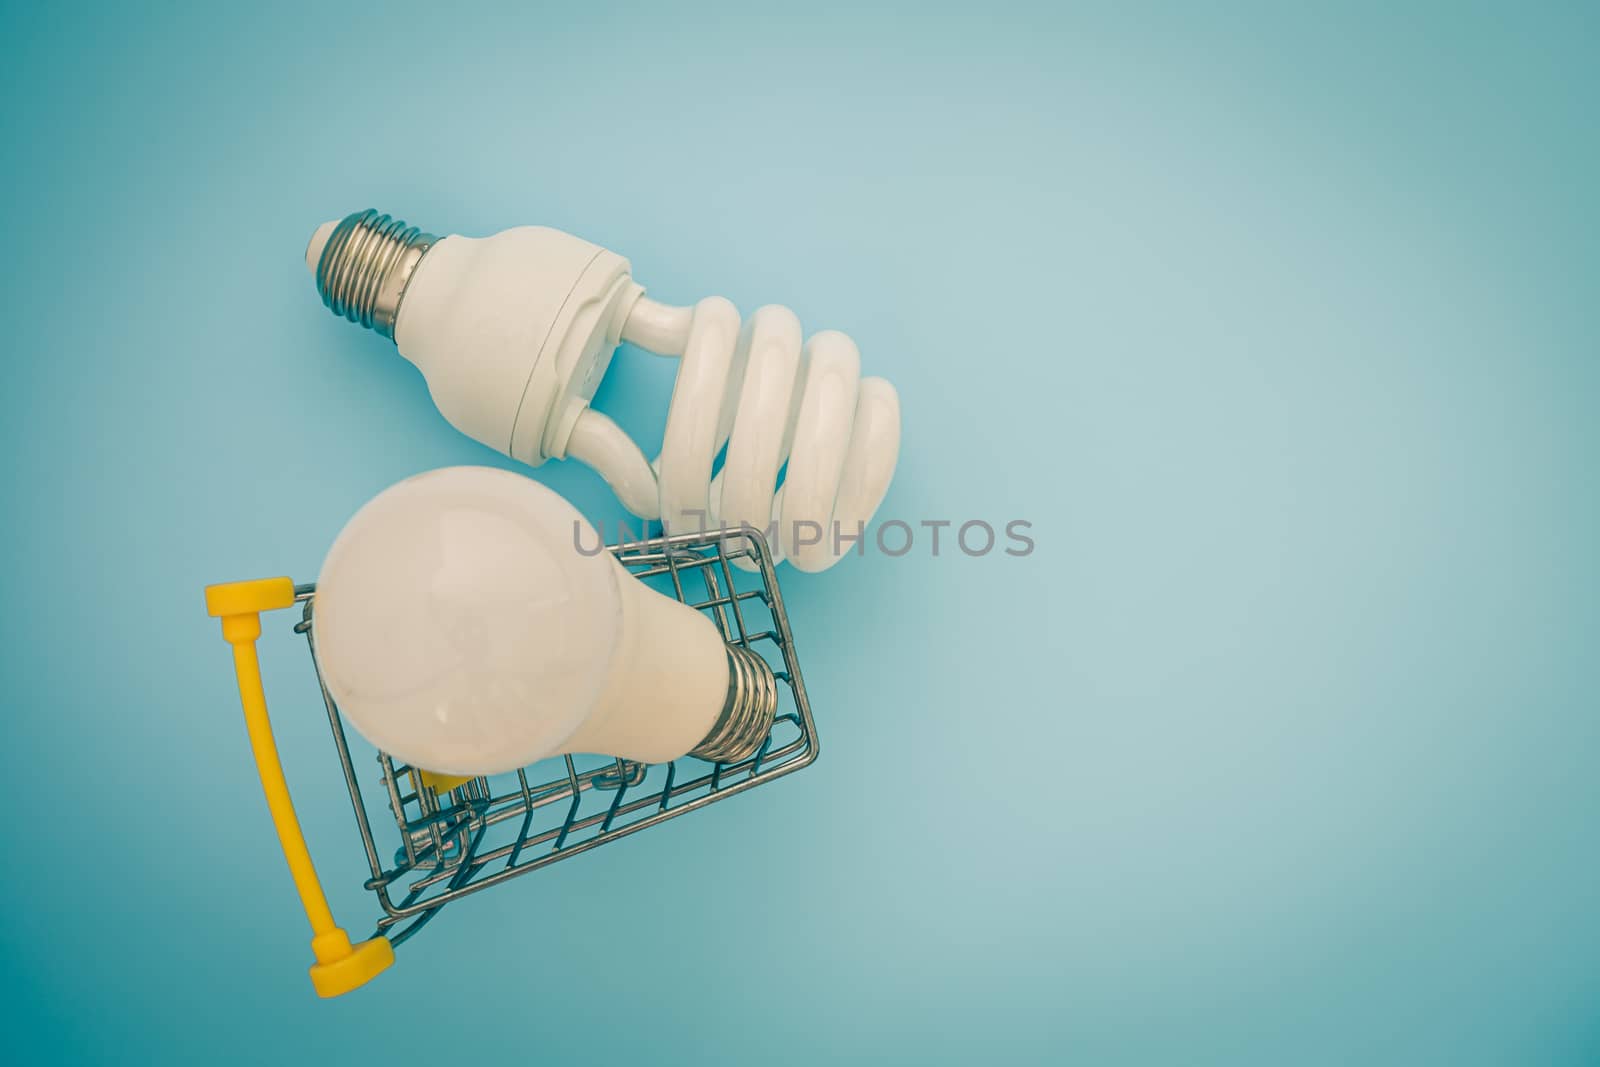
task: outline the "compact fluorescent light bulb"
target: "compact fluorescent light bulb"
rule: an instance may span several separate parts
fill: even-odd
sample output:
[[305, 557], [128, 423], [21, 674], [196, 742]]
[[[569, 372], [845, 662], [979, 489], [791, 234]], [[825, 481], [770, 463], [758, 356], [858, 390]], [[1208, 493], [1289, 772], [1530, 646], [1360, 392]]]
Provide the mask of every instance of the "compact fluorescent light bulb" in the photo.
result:
[[[824, 330], [802, 343], [800, 324], [788, 308], [765, 306], [743, 323], [731, 302], [712, 296], [691, 307], [673, 307], [647, 298], [622, 257], [564, 232], [542, 227], [517, 227], [483, 239], [433, 236], [370, 209], [318, 227], [305, 256], [328, 308], [395, 341], [399, 352], [423, 372], [437, 407], [454, 426], [480, 442], [529, 465], [572, 455], [597, 470], [631, 512], [681, 533], [749, 525], [768, 534], [776, 556], [809, 571], [825, 569], [839, 559], [838, 547], [870, 521], [892, 478], [899, 450], [900, 416], [897, 392], [884, 378], [862, 378], [857, 347], [845, 334]], [[624, 340], [661, 355], [682, 357], [661, 452], [652, 462], [611, 419], [588, 406], [618, 344]], [[714, 460], [726, 445], [725, 463], [713, 479]]]
[[417, 767], [458, 776], [505, 772], [559, 753], [598, 753], [646, 762], [664, 762], [688, 754], [732, 763], [754, 754], [770, 730], [776, 707], [776, 683], [770, 668], [757, 654], [725, 643], [713, 623], [698, 611], [650, 589], [625, 570], [608, 551], [586, 556], [577, 545], [599, 545], [598, 537], [573, 507], [553, 491], [527, 477], [491, 468], [461, 467], [432, 471], [396, 484], [367, 503], [344, 527], [326, 557], [315, 593], [315, 655], [324, 683], [344, 714], [376, 747]]

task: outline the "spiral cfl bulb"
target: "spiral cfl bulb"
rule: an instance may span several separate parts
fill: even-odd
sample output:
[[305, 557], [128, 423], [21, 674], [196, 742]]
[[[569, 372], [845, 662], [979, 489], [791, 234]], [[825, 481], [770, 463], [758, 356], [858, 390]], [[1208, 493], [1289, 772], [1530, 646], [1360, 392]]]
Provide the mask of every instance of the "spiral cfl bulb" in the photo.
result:
[[763, 658], [743, 647], [727, 644], [705, 614], [652, 590], [628, 573], [610, 553], [583, 554], [574, 539], [596, 537], [572, 506], [546, 486], [510, 471], [459, 466], [431, 472], [393, 485], [364, 506], [339, 533], [324, 562], [315, 594], [315, 651], [324, 683], [345, 715], [378, 748], [421, 768], [454, 775], [498, 774], [562, 753], [596, 753], [658, 764], [686, 755], [735, 763], [754, 754], [769, 735], [777, 703], [776, 679]]
[[[400, 353], [422, 371], [436, 405], [456, 428], [489, 447], [535, 467], [550, 458], [576, 457], [601, 475], [629, 511], [642, 519], [661, 519], [672, 533], [748, 526], [767, 533], [776, 557], [812, 572], [834, 564], [844, 539], [856, 537], [884, 498], [899, 454], [900, 416], [897, 392], [884, 378], [861, 377], [857, 345], [842, 332], [822, 331], [803, 341], [799, 322], [789, 309], [769, 304], [744, 321], [729, 300], [712, 296], [686, 308], [647, 298], [622, 257], [561, 231], [521, 226], [484, 239], [432, 235], [369, 209], [317, 228], [305, 257], [327, 308], [394, 341]], [[589, 404], [618, 344], [624, 341], [681, 361], [660, 453], [652, 462], [619, 426]], [[726, 446], [725, 463], [713, 478], [714, 461]]]

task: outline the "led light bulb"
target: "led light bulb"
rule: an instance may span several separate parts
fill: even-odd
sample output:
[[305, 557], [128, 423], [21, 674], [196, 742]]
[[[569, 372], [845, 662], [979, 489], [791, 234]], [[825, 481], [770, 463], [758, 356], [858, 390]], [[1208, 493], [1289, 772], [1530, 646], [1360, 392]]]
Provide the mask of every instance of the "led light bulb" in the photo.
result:
[[[887, 491], [899, 455], [899, 396], [887, 380], [861, 376], [857, 347], [845, 334], [824, 330], [802, 343], [800, 324], [788, 308], [765, 306], [743, 323], [731, 302], [712, 296], [689, 308], [661, 304], [644, 296], [624, 258], [571, 235], [544, 227], [517, 227], [484, 239], [433, 236], [370, 209], [318, 227], [305, 254], [319, 291], [330, 310], [394, 340], [400, 353], [423, 372], [437, 407], [455, 427], [484, 444], [530, 465], [570, 455], [590, 465], [608, 482], [628, 511], [680, 533], [748, 525], [767, 533], [776, 557], [812, 571], [830, 567], [872, 516]], [[660, 455], [652, 462], [615, 422], [588, 406], [618, 344], [625, 340], [658, 354], [682, 357]], [[713, 478], [714, 461], [726, 445], [725, 465]]]
[[324, 562], [314, 598], [316, 658], [324, 683], [345, 715], [376, 747], [421, 769], [456, 775], [498, 774], [561, 753], [598, 753], [646, 762], [664, 762], [687, 754], [734, 763], [755, 753], [771, 729], [777, 701], [775, 677], [759, 655], [724, 642], [714, 624], [700, 612], [650, 589], [626, 571], [609, 552], [578, 548], [601, 543], [576, 510], [553, 491], [521, 475], [489, 468], [456, 466], [396, 483], [365, 505], [339, 533]]

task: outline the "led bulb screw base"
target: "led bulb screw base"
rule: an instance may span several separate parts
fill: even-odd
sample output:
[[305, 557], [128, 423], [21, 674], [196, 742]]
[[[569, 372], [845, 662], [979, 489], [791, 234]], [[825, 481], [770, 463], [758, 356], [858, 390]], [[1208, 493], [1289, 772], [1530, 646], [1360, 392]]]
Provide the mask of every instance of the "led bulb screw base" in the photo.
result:
[[400, 220], [370, 209], [350, 215], [331, 227], [317, 230], [307, 251], [308, 264], [314, 269], [316, 286], [326, 306], [336, 314], [393, 340], [396, 319], [405, 290], [419, 261], [438, 238]]
[[777, 688], [775, 676], [764, 659], [745, 648], [729, 645], [727, 650], [729, 663], [729, 682], [727, 699], [715, 726], [702, 742], [688, 754], [708, 761], [730, 763], [739, 762], [757, 753], [771, 732], [777, 707]]

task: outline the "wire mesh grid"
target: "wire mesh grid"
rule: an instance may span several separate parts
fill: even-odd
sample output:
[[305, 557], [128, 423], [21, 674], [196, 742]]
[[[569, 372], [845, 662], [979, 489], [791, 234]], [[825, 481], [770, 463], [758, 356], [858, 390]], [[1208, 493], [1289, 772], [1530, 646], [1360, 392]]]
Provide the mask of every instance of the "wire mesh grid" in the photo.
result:
[[[659, 766], [600, 756], [561, 756], [510, 773], [469, 779], [440, 793], [426, 782], [422, 771], [379, 752], [378, 790], [371, 798], [363, 791], [340, 711], [318, 672], [318, 681], [371, 873], [364, 886], [375, 894], [384, 912], [376, 930], [397, 946], [423, 927], [447, 903], [703, 807], [809, 765], [818, 753], [817, 736], [769, 551], [761, 534], [747, 531], [742, 535], [684, 534], [607, 547], [636, 578], [709, 616], [725, 640], [764, 657], [779, 682], [777, 715], [766, 741], [752, 757], [733, 763], [711, 763], [687, 756]], [[305, 635], [315, 668], [314, 585], [296, 587], [303, 614], [294, 631]]]

